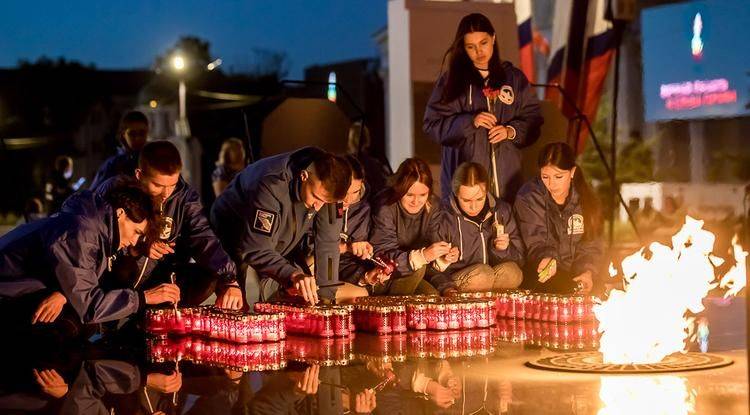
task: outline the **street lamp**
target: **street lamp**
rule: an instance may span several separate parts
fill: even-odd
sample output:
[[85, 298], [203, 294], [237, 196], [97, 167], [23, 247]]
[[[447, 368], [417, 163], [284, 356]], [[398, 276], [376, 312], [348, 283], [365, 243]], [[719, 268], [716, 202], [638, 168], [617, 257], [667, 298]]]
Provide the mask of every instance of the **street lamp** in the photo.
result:
[[187, 65], [187, 63], [184, 57], [180, 55], [175, 55], [172, 59], [172, 66], [179, 76], [179, 88], [178, 92], [179, 98], [179, 117], [176, 123], [175, 130], [177, 135], [186, 137], [190, 135], [190, 130], [186, 115], [186, 87], [183, 73]]

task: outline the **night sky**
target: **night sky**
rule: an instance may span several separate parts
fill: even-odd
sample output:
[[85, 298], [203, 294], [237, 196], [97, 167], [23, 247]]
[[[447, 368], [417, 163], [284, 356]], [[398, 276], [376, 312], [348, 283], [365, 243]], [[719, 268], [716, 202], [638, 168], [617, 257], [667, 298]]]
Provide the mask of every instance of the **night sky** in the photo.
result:
[[287, 52], [290, 77], [302, 77], [304, 66], [378, 55], [371, 35], [386, 25], [386, 0], [216, 0], [212, 1], [186, 0], [69, 1], [51, 0], [28, 1], [6, 0], [0, 7], [0, 67], [14, 67], [20, 59], [35, 60], [44, 55], [54, 58], [62, 57], [105, 69], [149, 68], [156, 56], [168, 50], [181, 35], [195, 35], [210, 42], [212, 55], [224, 59], [223, 70], [239, 72], [252, 66], [255, 55], [251, 49], [258, 48]]

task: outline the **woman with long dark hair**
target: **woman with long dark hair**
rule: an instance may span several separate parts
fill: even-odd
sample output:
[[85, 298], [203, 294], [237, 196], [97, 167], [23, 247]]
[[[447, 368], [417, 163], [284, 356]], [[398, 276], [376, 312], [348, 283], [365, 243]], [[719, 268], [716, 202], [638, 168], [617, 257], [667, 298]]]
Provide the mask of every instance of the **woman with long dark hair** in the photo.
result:
[[475, 13], [466, 16], [460, 21], [453, 43], [446, 54], [449, 63], [447, 71], [440, 76], [426, 107], [423, 124], [424, 132], [442, 146], [441, 188], [450, 190], [453, 173], [460, 164], [467, 161], [476, 161], [486, 168], [492, 181], [490, 189], [493, 196], [512, 203], [521, 184], [521, 157], [520, 148], [533, 144], [538, 138], [542, 119], [538, 100], [523, 73], [509, 62], [500, 60], [495, 31], [489, 19], [481, 14]]
[[600, 204], [585, 180], [582, 170], [576, 165], [574, 150], [566, 144], [558, 142], [546, 145], [539, 154], [538, 163], [540, 174], [522, 187], [518, 194], [515, 204], [516, 217], [527, 251], [527, 256], [524, 285], [539, 291], [569, 293], [575, 291], [586, 293], [590, 292], [599, 274], [603, 252], [602, 235], [602, 218]]
[[[445, 241], [433, 241], [436, 234], [438, 203], [433, 193], [433, 179], [427, 163], [418, 158], [410, 158], [401, 163], [396, 172], [390, 179], [389, 184], [377, 197], [375, 212], [372, 217], [372, 227], [370, 241], [374, 249], [374, 253], [388, 258], [396, 262], [397, 266], [389, 281], [383, 286], [376, 286], [373, 294], [384, 295], [434, 294], [438, 291], [428, 282], [423, 280], [430, 264], [442, 256], [448, 263], [455, 262], [458, 256], [458, 250]], [[439, 284], [445, 289], [454, 288], [452, 284]]]

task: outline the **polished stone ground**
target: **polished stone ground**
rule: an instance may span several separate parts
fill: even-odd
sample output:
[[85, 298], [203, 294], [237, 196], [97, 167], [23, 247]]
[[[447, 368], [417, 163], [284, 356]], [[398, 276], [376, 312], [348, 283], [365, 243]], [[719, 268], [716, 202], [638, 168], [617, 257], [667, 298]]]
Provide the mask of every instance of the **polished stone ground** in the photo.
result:
[[[146, 349], [116, 342], [63, 349], [49, 346], [45, 352], [31, 354], [18, 351], [5, 353], [0, 374], [0, 413], [155, 414], [337, 414], [363, 412], [392, 415], [444, 413], [459, 414], [642, 414], [748, 414], [748, 378], [745, 309], [744, 298], [731, 301], [707, 300], [708, 351], [735, 360], [731, 366], [702, 371], [648, 375], [607, 375], [566, 373], [538, 370], [525, 366], [527, 360], [596, 345], [588, 327], [501, 323], [493, 331], [451, 334], [411, 333], [401, 336], [381, 337], [358, 333], [351, 342], [292, 337], [283, 344], [283, 359], [278, 348], [248, 348], [247, 353], [268, 353], [257, 357], [261, 363], [280, 363], [278, 370], [247, 372], [206, 365], [209, 356], [204, 353], [202, 363], [195, 363], [185, 340]], [[445, 386], [427, 397], [412, 390], [414, 384], [428, 377]], [[226, 350], [210, 357], [216, 361], [232, 359]], [[178, 354], [181, 360], [178, 374], [174, 371]], [[378, 389], [373, 395], [363, 391], [369, 388]]]

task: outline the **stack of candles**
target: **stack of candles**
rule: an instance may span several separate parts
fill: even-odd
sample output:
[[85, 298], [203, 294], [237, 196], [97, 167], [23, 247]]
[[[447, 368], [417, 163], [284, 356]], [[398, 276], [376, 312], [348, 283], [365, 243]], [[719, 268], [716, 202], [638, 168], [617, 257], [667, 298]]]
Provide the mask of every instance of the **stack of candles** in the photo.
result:
[[149, 340], [147, 356], [151, 362], [169, 362], [190, 361], [194, 363], [230, 369], [243, 372], [256, 371], [278, 370], [286, 367], [285, 343], [281, 342], [250, 344], [241, 345], [213, 340], [206, 340], [200, 337], [186, 336], [187, 337], [155, 339]]
[[255, 311], [261, 313], [283, 313], [286, 331], [290, 333], [322, 337], [347, 337], [354, 329], [352, 318], [352, 306], [319, 305], [315, 306], [308, 306], [299, 304], [278, 302], [280, 303], [255, 303]]
[[194, 335], [208, 337], [214, 339], [242, 343], [275, 342], [286, 338], [286, 331], [283, 313], [251, 314], [225, 310], [212, 307], [193, 307], [187, 308], [147, 309], [145, 317], [145, 330], [156, 336], [180, 335]]
[[495, 324], [495, 301], [491, 299], [450, 297], [445, 298], [429, 296], [392, 296], [390, 297], [365, 297], [358, 299], [355, 308], [354, 318], [356, 329], [380, 334], [399, 333], [409, 330], [450, 330], [486, 328]]

